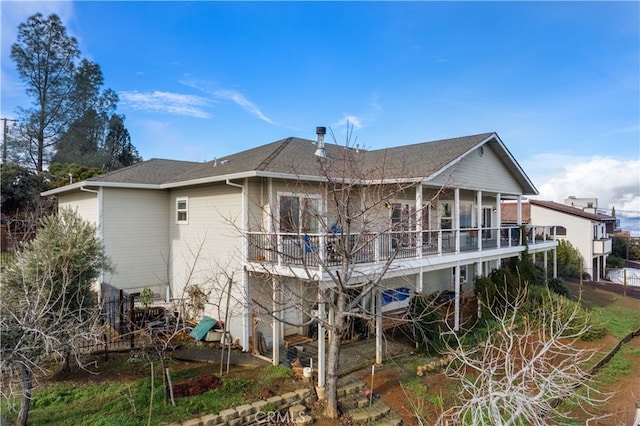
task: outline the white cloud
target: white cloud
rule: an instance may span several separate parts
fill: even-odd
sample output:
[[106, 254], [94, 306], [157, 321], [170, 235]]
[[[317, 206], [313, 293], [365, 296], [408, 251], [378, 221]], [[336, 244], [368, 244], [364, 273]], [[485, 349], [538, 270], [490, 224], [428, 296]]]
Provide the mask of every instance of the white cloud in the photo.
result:
[[209, 108], [212, 102], [205, 98], [197, 96], [158, 91], [144, 93], [136, 91], [124, 91], [119, 93], [120, 99], [125, 105], [133, 109], [151, 112], [159, 112], [201, 118], [209, 118], [212, 116], [204, 109]]
[[[537, 185], [540, 195], [533, 198], [562, 202], [569, 196], [597, 198], [599, 207], [605, 209], [616, 208], [616, 215], [631, 217], [640, 217], [640, 159], [622, 160], [610, 157], [595, 156], [589, 159], [572, 159], [568, 157], [551, 160], [558, 168], [554, 173], [545, 178], [540, 179], [541, 184]], [[551, 169], [549, 161], [543, 167], [547, 170]]]
[[218, 85], [209, 81], [198, 79], [190, 75], [185, 75], [180, 81], [181, 84], [201, 91], [219, 100], [231, 101], [262, 121], [275, 125], [278, 125], [262, 112], [261, 109], [242, 94], [234, 90], [215, 87]]
[[345, 127], [348, 125], [352, 126], [354, 130], [358, 130], [362, 128], [363, 127], [361, 118], [357, 116], [353, 115], [344, 114], [342, 118], [336, 123], [335, 122], [334, 127]]
[[243, 95], [238, 92], [231, 90], [223, 89], [214, 91], [214, 95], [221, 99], [228, 100], [232, 101], [247, 111], [261, 120], [271, 124], [275, 124], [272, 120], [265, 115], [255, 104], [250, 101]]

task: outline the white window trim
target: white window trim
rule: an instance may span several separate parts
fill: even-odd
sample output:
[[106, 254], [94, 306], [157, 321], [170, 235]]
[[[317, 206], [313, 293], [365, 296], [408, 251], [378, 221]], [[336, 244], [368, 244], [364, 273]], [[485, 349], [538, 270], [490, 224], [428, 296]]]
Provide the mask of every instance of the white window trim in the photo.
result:
[[[188, 197], [178, 197], [177, 199], [176, 197], [175, 212], [175, 223], [178, 224], [188, 224], [189, 222], [189, 206]], [[179, 220], [179, 213], [181, 212], [185, 212], [186, 214], [186, 220]], [[179, 203], [181, 202], [184, 201], [186, 205], [187, 206], [183, 209], [179, 209]]]

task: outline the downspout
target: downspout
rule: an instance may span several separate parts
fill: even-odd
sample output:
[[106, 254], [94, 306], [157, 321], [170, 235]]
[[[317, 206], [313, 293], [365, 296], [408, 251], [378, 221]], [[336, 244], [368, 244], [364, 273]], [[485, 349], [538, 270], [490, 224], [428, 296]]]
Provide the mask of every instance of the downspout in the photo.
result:
[[[97, 195], [97, 224], [98, 236], [100, 240], [104, 243], [103, 216], [103, 190], [101, 186], [98, 190], [87, 189], [83, 186], [81, 186], [79, 191], [92, 193]], [[98, 300], [101, 301], [102, 299], [102, 283], [104, 283], [104, 271], [101, 267], [99, 278], [98, 293]]]
[[243, 184], [238, 184], [226, 179], [225, 183], [230, 186], [242, 189], [242, 203], [241, 210], [242, 222], [241, 226], [242, 238], [242, 255], [243, 271], [242, 275], [243, 303], [242, 328], [243, 332], [242, 339], [242, 347], [245, 352], [249, 350], [249, 342], [250, 326], [249, 315], [248, 292], [249, 282], [246, 264], [248, 256], [248, 247], [246, 235], [248, 228], [248, 203], [247, 178], [245, 178]]

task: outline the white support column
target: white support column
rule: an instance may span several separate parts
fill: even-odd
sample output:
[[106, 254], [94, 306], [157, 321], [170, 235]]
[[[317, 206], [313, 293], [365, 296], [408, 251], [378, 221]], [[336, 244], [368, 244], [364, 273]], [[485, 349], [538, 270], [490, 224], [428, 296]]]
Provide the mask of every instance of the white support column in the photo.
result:
[[276, 216], [275, 199], [273, 191], [273, 183], [272, 178], [268, 177], [267, 180], [267, 198], [266, 213], [267, 217], [262, 220], [266, 220], [266, 229], [269, 234], [273, 234], [275, 229], [275, 224]]
[[517, 200], [517, 204], [516, 215], [517, 217], [516, 222], [519, 229], [517, 234], [518, 236], [518, 240], [515, 245], [522, 245], [524, 239], [526, 238], [525, 235], [522, 235], [523, 232], [521, 228], [522, 222], [522, 196], [518, 195]]
[[375, 331], [376, 337], [375, 362], [378, 366], [382, 364], [382, 353], [383, 345], [382, 332], [381, 297], [381, 293], [378, 289], [374, 290], [375, 306]]
[[475, 228], [481, 229], [482, 221], [483, 218], [482, 213], [482, 191], [477, 191], [476, 194], [476, 224]]
[[326, 381], [326, 349], [325, 328], [324, 326], [326, 308], [324, 303], [319, 303], [319, 309], [318, 316], [319, 314], [318, 327], [318, 387], [324, 388]]
[[460, 237], [459, 226], [460, 222], [459, 218], [460, 210], [460, 189], [455, 187], [454, 194], [454, 201], [453, 224], [452, 228], [454, 233], [455, 248], [455, 252], [458, 253], [460, 252]]
[[246, 234], [249, 229], [249, 217], [248, 212], [249, 208], [248, 191], [248, 180], [246, 177], [243, 181], [242, 198], [243, 244], [243, 255], [245, 263], [245, 267], [243, 269], [241, 281], [242, 281], [242, 327], [243, 331], [241, 345], [244, 352], [249, 351], [251, 330], [251, 317], [249, 291], [249, 274], [246, 265], [249, 259], [249, 250], [248, 239]]
[[482, 223], [483, 217], [483, 210], [482, 206], [483, 202], [483, 196], [482, 191], [477, 191], [477, 219], [476, 228], [478, 228], [476, 245], [478, 250], [482, 250], [482, 242], [483, 230], [484, 224]]
[[496, 206], [495, 208], [496, 212], [496, 216], [497, 238], [497, 248], [501, 248], [501, 237], [502, 233], [501, 226], [502, 226], [501, 221], [501, 194], [497, 192], [496, 197]]
[[423, 291], [423, 269], [421, 266], [417, 274], [415, 287], [416, 289], [416, 293], [422, 293]]
[[557, 257], [557, 247], [553, 249], [553, 278], [558, 278], [557, 258]]
[[248, 270], [245, 268], [242, 272], [242, 283], [243, 293], [242, 298], [243, 302], [243, 329], [242, 352], [248, 352], [250, 347], [251, 331], [251, 315], [250, 306], [249, 285], [249, 281], [250, 279]]
[[280, 301], [281, 294], [279, 284], [276, 279], [272, 279], [272, 307], [273, 311], [272, 328], [272, 365], [276, 366], [279, 365], [280, 357], [280, 332], [281, 324], [280, 319], [281, 299]]
[[420, 260], [423, 256], [422, 246], [423, 244], [423, 238], [422, 234], [423, 230], [423, 202], [422, 185], [420, 182], [416, 187], [416, 232], [418, 256]]
[[455, 267], [454, 282], [455, 293], [454, 308], [455, 306], [454, 313], [454, 331], [458, 331], [460, 323], [460, 263], [458, 262]]
[[547, 280], [548, 274], [548, 252], [546, 249], [543, 254], [543, 258], [545, 275], [545, 281]]

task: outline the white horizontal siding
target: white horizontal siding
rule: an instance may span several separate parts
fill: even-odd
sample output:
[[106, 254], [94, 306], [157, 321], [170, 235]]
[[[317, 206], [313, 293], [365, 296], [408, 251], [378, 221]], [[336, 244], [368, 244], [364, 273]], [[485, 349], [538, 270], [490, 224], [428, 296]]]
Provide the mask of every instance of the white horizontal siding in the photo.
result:
[[[242, 189], [232, 186], [222, 184], [188, 189], [180, 189], [171, 192], [168, 203], [170, 211], [168, 222], [170, 233], [171, 261], [170, 273], [172, 297], [179, 299], [186, 297], [185, 288], [190, 285], [198, 285], [206, 292], [210, 292], [209, 302], [204, 313], [218, 319], [223, 319], [226, 309], [226, 288], [228, 276], [233, 276], [233, 289], [231, 299], [229, 328], [234, 339], [242, 337], [242, 270], [243, 260], [241, 231], [242, 225]], [[188, 223], [176, 225], [176, 198], [188, 198]]]
[[523, 194], [523, 189], [515, 178], [491, 148], [489, 145], [483, 145], [483, 155], [480, 155], [479, 148], [471, 152], [460, 161], [442, 174], [437, 177], [432, 182], [440, 185], [470, 189], [504, 193], [505, 194]]
[[99, 215], [98, 208], [98, 194], [93, 192], [81, 191], [76, 191], [78, 192], [60, 194], [58, 201], [58, 209], [61, 210], [69, 208], [76, 212], [85, 220], [98, 226]]
[[131, 293], [139, 292], [146, 287], [151, 288], [155, 293], [164, 297], [168, 279], [167, 275], [169, 251], [168, 226], [168, 194], [162, 191], [131, 189], [103, 188], [103, 232], [106, 249], [116, 268], [115, 274], [105, 277], [105, 281], [118, 288]]

